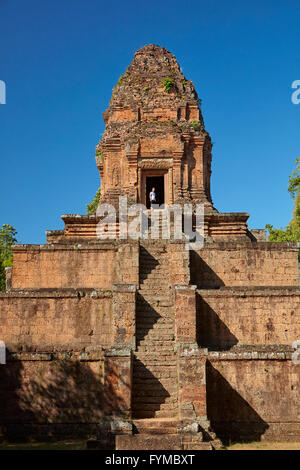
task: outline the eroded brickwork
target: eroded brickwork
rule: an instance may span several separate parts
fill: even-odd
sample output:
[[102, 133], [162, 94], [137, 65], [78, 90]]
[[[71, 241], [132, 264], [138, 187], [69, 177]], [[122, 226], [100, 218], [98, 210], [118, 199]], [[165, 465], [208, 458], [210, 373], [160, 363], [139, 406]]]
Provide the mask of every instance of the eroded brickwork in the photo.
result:
[[12, 288], [16, 289], [31, 288], [58, 288], [111, 288], [112, 284], [117, 281], [116, 273], [115, 250], [111, 245], [109, 249], [100, 246], [95, 248], [87, 246], [82, 247], [78, 244], [69, 244], [71, 245], [41, 246], [17, 246], [14, 250], [14, 257], [12, 283]]
[[92, 345], [101, 345], [108, 348], [112, 343], [112, 309], [112, 292], [106, 291], [70, 291], [28, 292], [24, 291], [5, 294], [0, 293], [0, 326], [1, 338], [5, 343], [8, 349], [16, 352], [23, 349], [28, 350], [51, 351], [55, 348], [65, 350], [79, 349]]
[[234, 441], [250, 440], [295, 440], [299, 439], [299, 422], [297, 416], [299, 416], [299, 377], [298, 367], [291, 360], [291, 354], [274, 353], [253, 355], [252, 359], [246, 356], [241, 360], [242, 355], [225, 359], [227, 354], [223, 353], [224, 361], [216, 358], [207, 363], [207, 396], [208, 416], [218, 435]]
[[200, 288], [214, 288], [224, 286], [299, 286], [298, 262], [297, 258], [298, 248], [293, 244], [268, 243], [264, 242], [235, 242], [222, 242], [206, 243], [203, 249], [191, 252], [191, 277], [192, 283], [196, 284]]
[[252, 345], [275, 344], [291, 345], [299, 335], [300, 327], [300, 289], [294, 288], [287, 289], [279, 288], [275, 289], [269, 288], [252, 288], [231, 289], [217, 290], [199, 290], [197, 297], [197, 328], [198, 340], [202, 346], [218, 349], [227, 349], [240, 344]]

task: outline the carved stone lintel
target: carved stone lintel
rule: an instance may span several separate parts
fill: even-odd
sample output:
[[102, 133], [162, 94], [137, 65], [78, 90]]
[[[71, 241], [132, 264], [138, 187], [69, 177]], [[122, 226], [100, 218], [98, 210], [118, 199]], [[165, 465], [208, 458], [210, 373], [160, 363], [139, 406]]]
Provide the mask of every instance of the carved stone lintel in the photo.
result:
[[146, 160], [142, 160], [138, 162], [138, 167], [142, 169], [167, 169], [171, 168], [173, 163], [173, 159], [148, 159]]

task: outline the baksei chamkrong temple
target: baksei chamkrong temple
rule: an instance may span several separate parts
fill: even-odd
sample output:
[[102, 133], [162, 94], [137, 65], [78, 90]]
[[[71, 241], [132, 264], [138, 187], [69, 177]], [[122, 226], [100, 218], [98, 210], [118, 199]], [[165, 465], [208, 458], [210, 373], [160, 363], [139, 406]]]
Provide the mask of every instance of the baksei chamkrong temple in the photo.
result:
[[209, 449], [219, 447], [221, 440], [300, 440], [300, 366], [295, 363], [292, 343], [300, 337], [300, 299], [297, 244], [266, 242], [264, 230], [248, 230], [248, 213], [220, 213], [213, 205], [210, 183], [211, 174], [212, 142], [204, 124], [194, 83], [184, 77], [174, 56], [163, 47], [147, 45], [135, 53], [133, 60], [114, 88], [108, 109], [103, 113], [106, 129], [96, 149], [96, 160], [101, 178], [101, 203], [110, 203], [117, 207], [119, 196], [127, 196], [129, 203], [141, 203], [149, 207], [148, 193], [155, 187], [159, 205], [204, 204], [204, 246], [199, 250], [186, 250], [184, 239], [114, 239], [100, 240], [97, 236], [98, 215], [63, 215], [64, 230], [48, 231], [46, 245], [18, 245], [13, 248], [13, 267], [7, 269], [7, 291], [0, 294], [0, 338], [7, 346], [7, 365], [0, 365], [0, 435], [7, 440], [26, 436], [40, 439], [81, 436], [95, 439], [89, 444], [111, 449]]

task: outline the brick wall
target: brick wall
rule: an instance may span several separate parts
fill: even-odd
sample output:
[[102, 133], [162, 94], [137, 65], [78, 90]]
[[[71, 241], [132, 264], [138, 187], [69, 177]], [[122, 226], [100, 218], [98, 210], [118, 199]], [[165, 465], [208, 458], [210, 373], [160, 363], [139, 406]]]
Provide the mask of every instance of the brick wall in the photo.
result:
[[210, 290], [197, 290], [197, 337], [201, 347], [208, 347], [212, 349], [227, 349], [237, 344], [291, 344], [294, 340], [298, 339], [300, 327], [300, 289], [294, 288], [271, 288], [267, 289], [259, 288], [230, 289]]
[[273, 360], [254, 359], [240, 360], [214, 359], [207, 363], [207, 400], [208, 416], [214, 429], [220, 437], [240, 441], [248, 439], [261, 440], [299, 440], [300, 402], [299, 397], [300, 383], [299, 366], [294, 365], [290, 359], [280, 358], [280, 354], [273, 354]]
[[65, 292], [61, 291], [29, 292], [23, 292], [17, 293], [0, 294], [0, 339], [4, 341], [9, 349], [16, 351], [22, 347], [27, 349], [37, 347], [51, 350], [55, 347], [65, 349], [82, 348], [86, 346], [97, 344], [106, 347], [112, 343], [112, 293], [100, 291], [80, 292], [73, 291]]
[[214, 243], [206, 243], [203, 249], [191, 252], [191, 282], [201, 288], [213, 288], [223, 286], [293, 286], [299, 285], [298, 268], [298, 249], [295, 244], [281, 243], [257, 242], [216, 242]]
[[14, 257], [12, 279], [12, 288], [80, 288], [85, 287], [96, 288], [110, 288], [115, 281], [116, 277], [115, 258], [116, 253], [113, 247], [102, 248], [90, 246], [81, 247], [77, 245], [57, 245], [53, 246], [41, 245], [33, 245], [29, 246], [16, 246], [13, 251]]
[[121, 357], [113, 351], [107, 353], [98, 349], [89, 353], [76, 353], [69, 351], [57, 353], [10, 353], [6, 364], [0, 366], [0, 438], [14, 441], [19, 438], [24, 441], [30, 437], [43, 440], [51, 438], [60, 439], [95, 436], [99, 428], [99, 423], [106, 423], [105, 416], [111, 415], [118, 416], [128, 416], [130, 404], [130, 396], [131, 356], [125, 354]]

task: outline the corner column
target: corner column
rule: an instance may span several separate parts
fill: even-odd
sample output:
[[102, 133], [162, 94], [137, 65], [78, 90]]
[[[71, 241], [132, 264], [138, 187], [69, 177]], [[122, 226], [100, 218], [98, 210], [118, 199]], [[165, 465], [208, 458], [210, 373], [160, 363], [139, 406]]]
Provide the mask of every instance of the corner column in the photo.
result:
[[129, 348], [135, 351], [136, 345], [136, 296], [137, 288], [135, 284], [120, 284], [116, 285], [113, 285], [113, 345], [118, 348]]
[[206, 362], [208, 353], [207, 349], [200, 349], [197, 344], [196, 311], [196, 285], [175, 285], [175, 336], [178, 355], [178, 395], [179, 417], [184, 424], [194, 423], [195, 428], [202, 432], [207, 433], [209, 429], [209, 423], [207, 419], [206, 396]]

